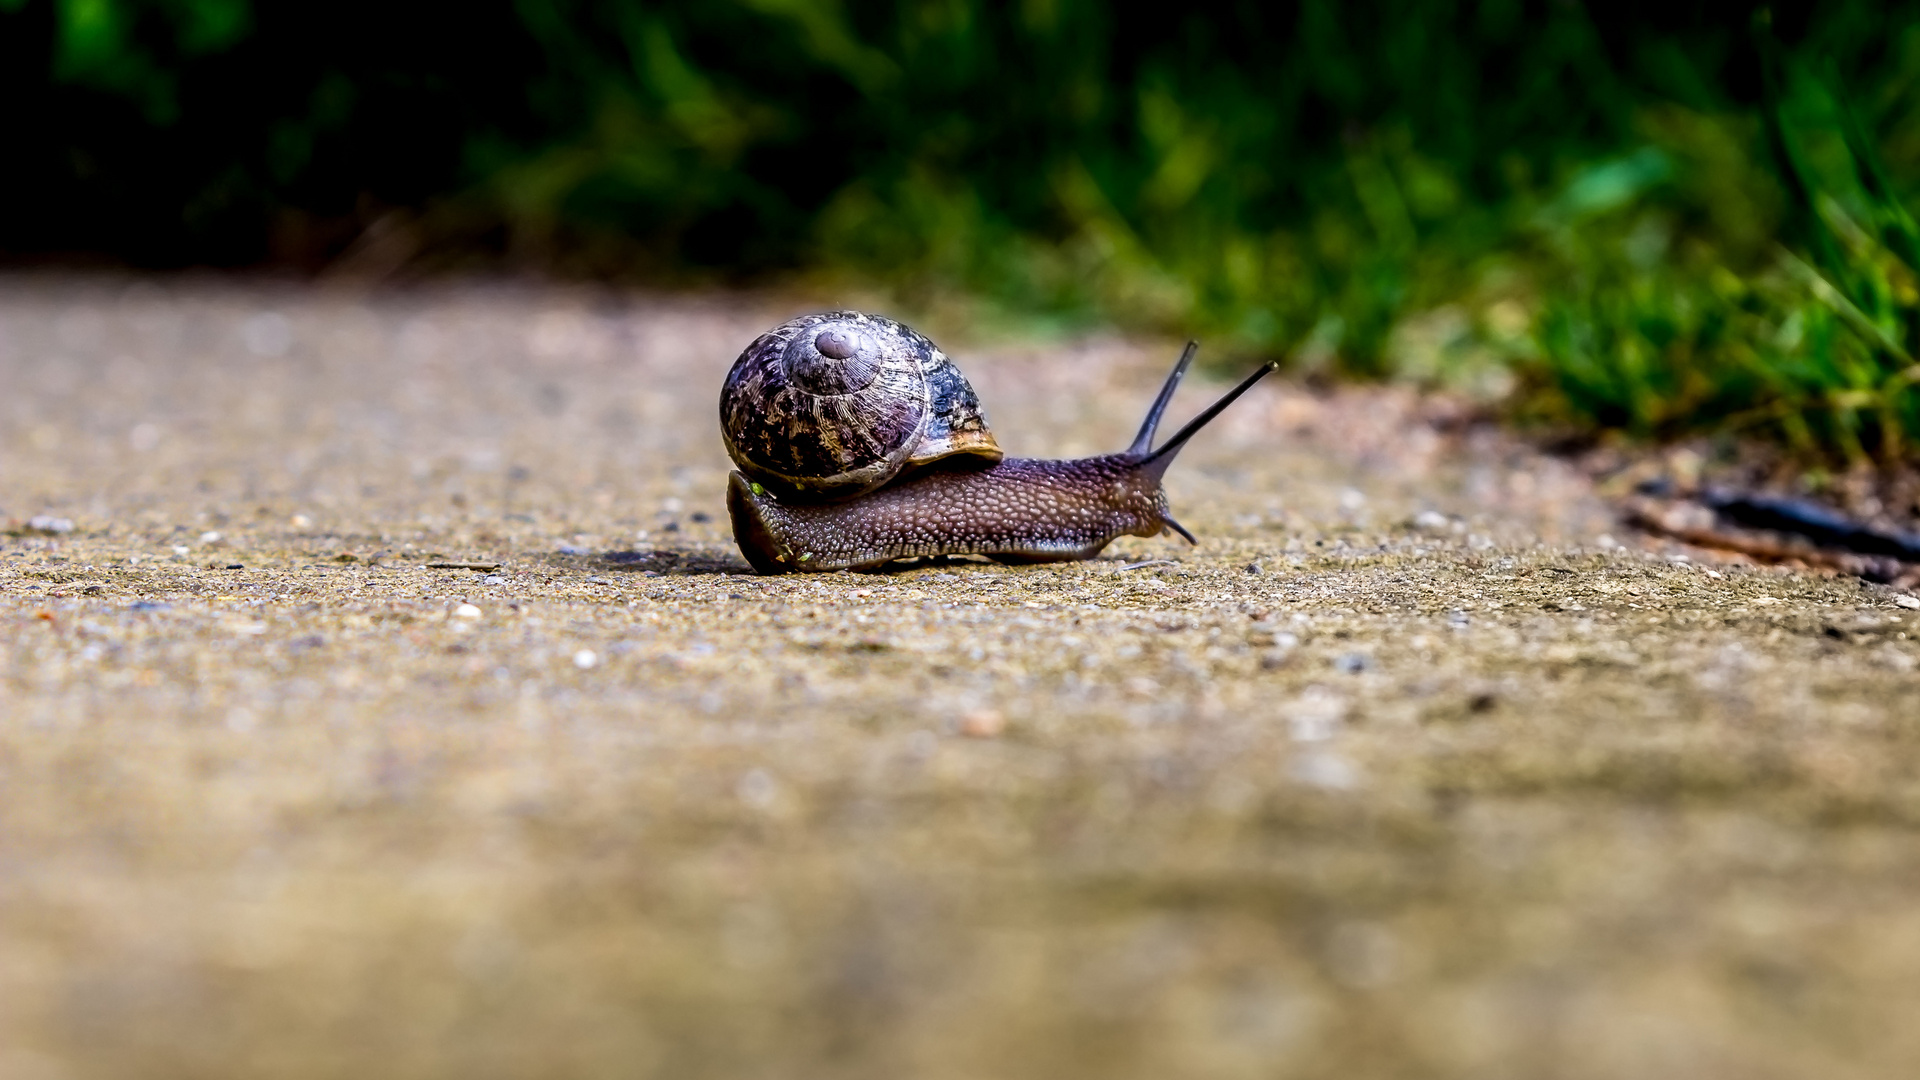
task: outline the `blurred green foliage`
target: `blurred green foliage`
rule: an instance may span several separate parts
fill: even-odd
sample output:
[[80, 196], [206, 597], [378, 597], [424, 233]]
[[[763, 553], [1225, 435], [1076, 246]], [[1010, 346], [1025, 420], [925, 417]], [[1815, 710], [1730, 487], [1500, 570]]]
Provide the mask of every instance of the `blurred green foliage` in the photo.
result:
[[93, 251], [143, 264], [443, 266], [479, 259], [583, 273], [720, 280], [799, 274], [885, 293], [922, 312], [964, 296], [968, 317], [1203, 335], [1220, 355], [1287, 355], [1300, 369], [1454, 385], [1556, 426], [1667, 437], [1716, 428], [1772, 434], [1813, 455], [1899, 458], [1920, 435], [1913, 401], [1917, 235], [1906, 207], [1920, 181], [1920, 4], [1841, 0], [1755, 12], [1749, 5], [1413, 0], [1194, 3], [1136, 15], [1094, 0], [714, 0], [481, 0], [452, 9], [253, 4], [248, 0], [0, 0], [0, 80], [16, 108], [5, 134], [32, 164], [6, 180], [9, 205], [41, 208], [0, 226], [0, 247], [16, 255]]
[[[1673, 108], [1647, 111], [1646, 136], [1658, 149], [1591, 167], [1537, 221], [1535, 281], [1540, 306], [1530, 354], [1518, 365], [1532, 383], [1522, 405], [1567, 425], [1621, 429], [1658, 437], [1710, 430], [1763, 434], [1784, 440], [1809, 458], [1834, 457], [1848, 464], [1907, 461], [1920, 428], [1914, 350], [1920, 343], [1920, 233], [1905, 207], [1915, 173], [1914, 79], [1920, 72], [1920, 33], [1909, 23], [1892, 36], [1889, 67], [1849, 86], [1831, 57], [1811, 48], [1796, 58], [1780, 47], [1763, 9], [1752, 19], [1753, 48], [1762, 65], [1763, 101], [1751, 112], [1692, 113]], [[1584, 187], [1622, 190], [1581, 210], [1570, 205]], [[1899, 155], [1900, 171], [1890, 169], [1884, 147]], [[1874, 126], [1862, 121], [1862, 102], [1874, 110]]]

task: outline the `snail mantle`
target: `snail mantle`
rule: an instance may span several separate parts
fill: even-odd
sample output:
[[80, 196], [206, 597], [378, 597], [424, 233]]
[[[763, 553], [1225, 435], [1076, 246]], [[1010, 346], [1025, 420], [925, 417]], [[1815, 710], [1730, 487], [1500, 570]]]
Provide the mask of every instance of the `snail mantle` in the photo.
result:
[[974, 390], [948, 357], [926, 337], [893, 320], [851, 310], [797, 317], [757, 337], [738, 357], [721, 392], [720, 419], [728, 452], [739, 469], [729, 477], [728, 504], [736, 541], [754, 569], [766, 574], [870, 568], [903, 558], [975, 554], [1015, 563], [1090, 559], [1120, 535], [1154, 536], [1170, 529], [1194, 543], [1192, 535], [1169, 515], [1162, 480], [1179, 449], [1197, 432], [1274, 368], [1264, 364], [1156, 449], [1152, 444], [1161, 418], [1198, 347], [1189, 343], [1162, 387], [1131, 446], [1119, 453], [1072, 460], [1006, 459], [992, 436]]

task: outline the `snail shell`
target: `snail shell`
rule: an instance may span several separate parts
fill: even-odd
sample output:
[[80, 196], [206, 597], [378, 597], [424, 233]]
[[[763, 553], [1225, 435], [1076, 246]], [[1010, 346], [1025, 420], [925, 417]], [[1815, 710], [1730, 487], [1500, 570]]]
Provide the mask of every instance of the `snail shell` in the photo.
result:
[[745, 475], [788, 500], [801, 503], [847, 500], [865, 494], [909, 471], [946, 459], [965, 457], [986, 465], [1003, 457], [987, 425], [975, 391], [947, 356], [926, 337], [893, 320], [853, 311], [836, 311], [797, 317], [759, 336], [742, 352], [727, 377], [720, 404], [721, 425], [728, 452]]

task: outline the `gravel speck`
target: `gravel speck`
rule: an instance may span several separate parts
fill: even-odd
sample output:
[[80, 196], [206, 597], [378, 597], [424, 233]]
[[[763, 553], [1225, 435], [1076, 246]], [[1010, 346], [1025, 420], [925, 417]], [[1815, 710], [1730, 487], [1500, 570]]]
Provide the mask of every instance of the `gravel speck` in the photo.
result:
[[778, 793], [776, 781], [765, 769], [754, 768], [743, 775], [736, 784], [735, 791], [738, 798], [748, 806], [758, 809], [763, 809], [771, 805]]
[[979, 709], [963, 713], [959, 723], [959, 732], [966, 737], [986, 739], [995, 738], [1004, 733], [1006, 726], [1005, 714], [996, 709]]
[[1293, 778], [1307, 785], [1318, 788], [1343, 791], [1351, 789], [1357, 785], [1358, 775], [1353, 765], [1343, 757], [1329, 751], [1315, 749], [1301, 754], [1294, 761], [1290, 771]]

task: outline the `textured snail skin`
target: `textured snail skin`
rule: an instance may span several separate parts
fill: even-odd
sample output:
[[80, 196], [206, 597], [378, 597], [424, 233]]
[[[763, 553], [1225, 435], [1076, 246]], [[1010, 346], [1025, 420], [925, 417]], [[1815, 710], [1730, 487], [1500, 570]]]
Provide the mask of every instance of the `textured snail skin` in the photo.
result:
[[781, 502], [736, 471], [730, 478], [728, 503], [737, 541], [750, 563], [762, 574], [868, 568], [902, 558], [978, 553], [1020, 563], [1090, 559], [1120, 535], [1155, 536], [1170, 526], [1161, 478], [1172, 456], [1151, 460], [1124, 453], [1076, 460], [1007, 459], [978, 468], [929, 470], [846, 502], [810, 505]]

